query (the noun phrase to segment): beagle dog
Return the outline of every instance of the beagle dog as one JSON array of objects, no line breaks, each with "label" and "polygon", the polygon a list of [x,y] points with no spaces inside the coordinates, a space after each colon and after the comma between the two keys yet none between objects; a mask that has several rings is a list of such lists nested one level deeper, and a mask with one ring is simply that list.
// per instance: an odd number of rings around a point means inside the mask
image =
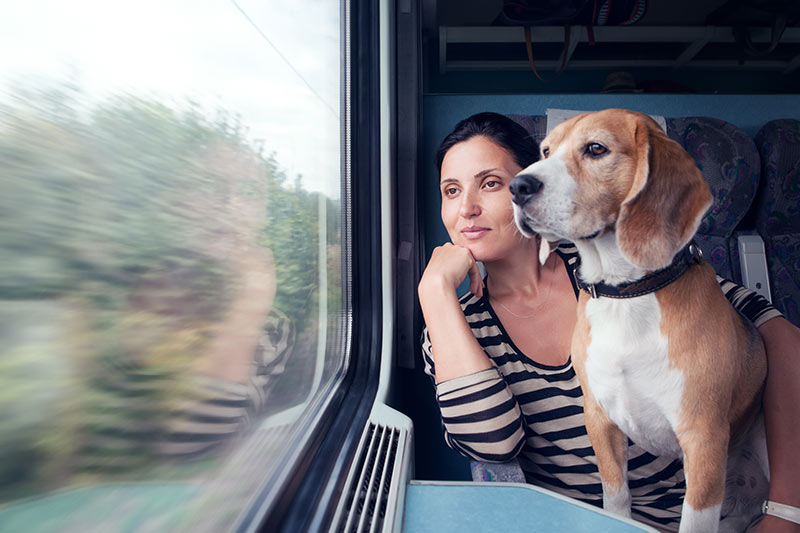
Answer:
[{"label": "beagle dog", "polygon": [[576,274],[581,290],[572,347],[573,364],[583,390],[587,431],[596,454],[603,487],[604,509],[630,517],[631,497],[627,482],[627,436],[652,454],[682,458],[687,484],[679,531],[718,531],[729,447],[758,418],[766,372],[766,357],[760,335],[750,323],[742,319],[723,295],[711,266],[699,258],[699,251],[691,240],[713,198],[693,159],[647,115],[619,109],[577,115],[556,127],[541,143],[542,159],[520,172],[511,183],[516,223],[525,236],[542,235],[541,260],[549,255],[548,241],[569,240],[577,246],[581,262]]}]

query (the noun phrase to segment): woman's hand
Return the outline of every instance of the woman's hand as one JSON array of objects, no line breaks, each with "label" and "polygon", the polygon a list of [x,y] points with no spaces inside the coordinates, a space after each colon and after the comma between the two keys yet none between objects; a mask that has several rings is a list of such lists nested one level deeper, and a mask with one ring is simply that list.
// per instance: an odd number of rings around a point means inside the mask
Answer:
[{"label": "woman's hand", "polygon": [[469,249],[449,243],[445,244],[434,249],[432,256],[422,276],[419,286],[420,297],[425,292],[426,287],[433,286],[455,290],[468,275],[470,282],[470,292],[481,298],[483,292],[483,281],[477,263]]}]

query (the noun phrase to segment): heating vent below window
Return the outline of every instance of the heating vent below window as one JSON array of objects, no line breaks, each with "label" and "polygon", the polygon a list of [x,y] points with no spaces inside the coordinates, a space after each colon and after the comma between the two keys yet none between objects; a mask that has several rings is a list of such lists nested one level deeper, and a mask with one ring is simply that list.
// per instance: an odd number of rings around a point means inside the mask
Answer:
[{"label": "heating vent below window", "polygon": [[392,531],[403,521],[395,516],[397,512],[402,512],[401,502],[405,493],[407,462],[405,458],[409,436],[408,429],[370,422],[366,429],[359,446],[332,530],[341,533],[366,533]]}]

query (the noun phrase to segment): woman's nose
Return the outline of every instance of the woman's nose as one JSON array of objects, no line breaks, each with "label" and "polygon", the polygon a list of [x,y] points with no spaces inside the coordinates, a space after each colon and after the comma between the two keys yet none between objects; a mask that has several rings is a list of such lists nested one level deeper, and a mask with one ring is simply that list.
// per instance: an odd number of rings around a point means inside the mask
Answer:
[{"label": "woman's nose", "polygon": [[466,217],[470,217],[478,215],[480,212],[480,205],[476,198],[474,194],[465,192],[462,196],[461,212],[461,216]]}]

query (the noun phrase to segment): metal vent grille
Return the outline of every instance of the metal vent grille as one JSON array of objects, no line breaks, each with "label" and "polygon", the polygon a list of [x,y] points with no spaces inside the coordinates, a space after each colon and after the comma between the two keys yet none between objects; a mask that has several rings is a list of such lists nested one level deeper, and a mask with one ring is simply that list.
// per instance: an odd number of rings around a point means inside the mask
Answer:
[{"label": "metal vent grille", "polygon": [[340,533],[354,533],[379,532],[383,530],[387,507],[391,494],[393,476],[398,459],[398,449],[403,431],[393,427],[370,423],[360,447],[354,467],[357,476],[352,479],[346,492],[345,512],[341,516],[336,530]]}]

